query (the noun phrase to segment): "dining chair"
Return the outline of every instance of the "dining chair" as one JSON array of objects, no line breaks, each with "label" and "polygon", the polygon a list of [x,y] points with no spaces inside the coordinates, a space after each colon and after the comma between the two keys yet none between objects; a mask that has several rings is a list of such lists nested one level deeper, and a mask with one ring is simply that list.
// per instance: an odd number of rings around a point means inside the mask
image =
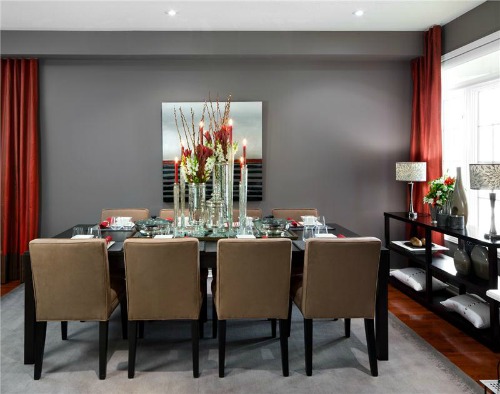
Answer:
[{"label": "dining chair", "polygon": [[120,208],[114,209],[106,208],[102,209],[101,216],[101,221],[105,220],[109,217],[132,217],[132,221],[134,222],[138,220],[142,220],[147,219],[150,217],[149,213],[149,209],[143,208]]},{"label": "dining chair", "polygon": [[[158,218],[159,217],[163,219],[173,219],[174,215],[174,209],[160,209]],[[189,209],[185,209],[184,212],[185,216],[188,216],[189,214]]]},{"label": "dining chair", "polygon": [[273,217],[282,219],[286,219],[290,218],[296,221],[302,221],[301,216],[313,216],[317,217],[319,214],[317,208],[273,208],[272,213]]},{"label": "dining chair", "polygon": [[191,238],[169,239],[153,239],[129,238],[124,243],[124,249],[126,276],[129,326],[129,350],[128,377],[133,379],[135,372],[138,322],[157,320],[191,320],[193,375],[196,379],[199,375],[199,341],[200,311],[202,300],[200,288],[199,253],[199,243],[197,239]]},{"label": "dining chair", "polygon": [[41,376],[47,325],[48,321],[63,321],[63,339],[67,339],[67,333],[64,329],[68,321],[99,321],[99,379],[105,379],[106,373],[109,317],[119,303],[121,310],[123,337],[127,338],[127,309],[124,282],[110,278],[106,246],[106,241],[102,239],[84,239],[80,240],[60,239],[36,239],[31,241],[29,245],[35,301],[36,320],[35,327],[35,354],[34,379],[39,380]]},{"label": "dining chair", "polygon": [[288,355],[288,336],[287,332],[288,298],[290,283],[291,253],[291,241],[287,239],[223,239],[218,241],[217,248],[217,273],[215,291],[215,308],[216,312],[214,319],[218,326],[219,366],[219,377],[224,377],[225,367],[226,321],[237,319],[270,319],[275,322],[279,318],[280,339],[282,370],[284,376],[289,376]]},{"label": "dining chair", "polygon": [[296,277],[296,281],[292,280],[290,306],[288,319],[291,320],[291,299],[303,314],[304,322],[305,362],[307,376],[312,376],[312,369],[313,319],[345,318],[345,336],[350,338],[350,324],[352,318],[363,318],[364,321],[370,368],[372,376],[378,376],[378,371],[374,327],[374,320],[378,270],[381,246],[381,241],[373,237],[361,237],[359,238],[324,239],[310,239],[306,240],[303,277]]}]

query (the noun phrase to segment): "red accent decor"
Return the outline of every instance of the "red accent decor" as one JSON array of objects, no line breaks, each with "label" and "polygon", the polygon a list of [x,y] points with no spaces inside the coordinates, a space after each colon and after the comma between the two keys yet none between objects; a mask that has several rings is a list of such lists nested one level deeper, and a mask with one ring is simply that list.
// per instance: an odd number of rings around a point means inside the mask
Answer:
[{"label": "red accent decor", "polygon": [[24,252],[28,250],[29,241],[37,237],[39,229],[39,142],[38,121],[39,117],[38,92],[38,59],[2,59],[1,76],[2,85],[1,98],[1,144],[2,148],[1,163],[1,222],[2,226],[1,239],[2,252],[1,257],[2,283],[12,280],[21,279],[21,259]]},{"label": "red accent decor", "polygon": [[[411,128],[410,151],[410,161],[427,162],[427,180],[437,179],[442,176],[442,141],[441,118],[441,26],[435,26],[424,33],[424,56],[412,60],[411,65],[413,84],[412,123]],[[428,182],[417,182],[414,186],[414,195],[415,211],[424,212],[423,198],[428,190]],[[441,235],[435,242],[439,242],[442,237]],[[429,207],[424,207],[427,213]]]}]

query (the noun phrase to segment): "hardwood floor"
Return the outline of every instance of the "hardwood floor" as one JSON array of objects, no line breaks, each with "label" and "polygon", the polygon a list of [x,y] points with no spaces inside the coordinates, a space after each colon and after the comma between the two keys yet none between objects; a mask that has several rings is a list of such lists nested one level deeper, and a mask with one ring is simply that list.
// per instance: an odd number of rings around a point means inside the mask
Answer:
[{"label": "hardwood floor", "polygon": [[[389,285],[389,310],[409,327],[473,379],[477,381],[481,379],[497,379],[497,364],[500,359],[500,353],[493,352],[419,304],[393,287]],[[14,281],[1,285],[1,297],[19,285],[19,281]]]}]

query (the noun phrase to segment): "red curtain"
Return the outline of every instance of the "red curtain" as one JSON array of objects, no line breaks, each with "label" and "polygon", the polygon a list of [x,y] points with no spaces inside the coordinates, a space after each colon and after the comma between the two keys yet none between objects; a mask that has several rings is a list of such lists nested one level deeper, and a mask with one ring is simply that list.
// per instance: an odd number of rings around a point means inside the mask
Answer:
[{"label": "red curtain", "polygon": [[[434,26],[424,34],[424,56],[412,60],[411,65],[413,84],[412,118],[410,148],[410,161],[427,162],[427,181],[439,178],[442,174],[442,143],[441,120],[441,26]],[[424,207],[423,198],[428,190],[428,182],[417,182],[414,186],[414,196],[415,212],[428,212],[428,207]]]},{"label": "red curtain", "polygon": [[39,148],[38,113],[39,109],[38,100],[38,59],[2,59],[1,78],[2,83],[1,98],[1,204],[1,244],[2,248],[1,257],[2,283],[12,280],[22,279],[21,256],[28,248],[29,241],[38,236],[39,225]]}]

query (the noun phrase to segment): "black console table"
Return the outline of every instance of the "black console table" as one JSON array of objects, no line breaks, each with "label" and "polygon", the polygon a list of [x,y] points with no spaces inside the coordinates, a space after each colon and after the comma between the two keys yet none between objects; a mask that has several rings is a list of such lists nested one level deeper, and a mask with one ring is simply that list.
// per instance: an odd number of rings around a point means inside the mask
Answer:
[{"label": "black console table", "polygon": [[[500,247],[500,243],[484,238],[484,234],[475,234],[469,230],[454,230],[448,227],[439,227],[431,223],[430,216],[420,216],[416,219],[409,219],[407,212],[385,212],[385,245],[390,251],[408,258],[411,266],[420,267],[426,271],[426,290],[421,292],[416,291],[394,278],[390,277],[390,283],[395,287],[488,347],[495,351],[500,351],[499,307],[498,302],[494,302],[486,296],[486,290],[491,289],[498,289],[499,280],[498,275],[498,261],[497,254]],[[468,275],[460,275],[455,269],[453,257],[442,252],[432,253],[432,242],[426,242],[425,254],[415,254],[392,242],[391,235],[391,221],[406,223],[410,228],[410,237],[423,232],[426,240],[431,241],[433,232],[452,236],[461,240],[484,246],[488,249],[489,279],[485,280],[477,277],[472,273]],[[490,328],[482,329],[476,329],[473,325],[456,313],[450,312],[440,304],[440,302],[455,295],[450,290],[432,291],[432,277],[434,277],[457,288],[459,294],[473,293],[490,302]]]}]

